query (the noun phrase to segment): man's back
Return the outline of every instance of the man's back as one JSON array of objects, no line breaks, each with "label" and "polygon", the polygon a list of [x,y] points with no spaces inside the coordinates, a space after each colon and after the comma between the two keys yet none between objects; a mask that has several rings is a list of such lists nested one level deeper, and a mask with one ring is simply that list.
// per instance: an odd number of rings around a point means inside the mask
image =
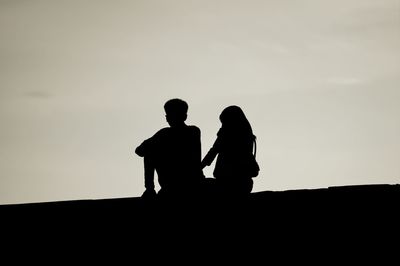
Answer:
[{"label": "man's back", "polygon": [[156,194],[154,183],[154,172],[156,171],[161,189],[158,194],[162,194],[172,196],[193,194],[193,190],[197,190],[201,186],[201,182],[204,177],[201,166],[201,150],[200,129],[194,126],[187,126],[185,122],[187,118],[188,105],[185,101],[176,98],[167,101],[164,106],[166,120],[170,127],[162,129],[152,137],[144,141],[140,146],[136,148],[136,152],[139,156],[144,157],[145,192],[143,193],[143,197],[152,197]]},{"label": "man's back", "polygon": [[181,127],[165,128],[159,132],[159,139],[158,152],[156,162],[156,169],[159,179],[160,186],[163,188],[172,188],[184,186],[198,181],[202,177],[201,164],[201,155],[200,130],[194,126],[185,126]]},{"label": "man's back", "polygon": [[181,125],[183,126],[164,128],[159,131],[152,137],[141,144],[137,149],[137,154],[141,153],[152,158],[156,172],[157,170],[159,184],[162,190],[181,190],[198,184],[203,176],[201,168],[201,148],[200,129],[195,126]]}]

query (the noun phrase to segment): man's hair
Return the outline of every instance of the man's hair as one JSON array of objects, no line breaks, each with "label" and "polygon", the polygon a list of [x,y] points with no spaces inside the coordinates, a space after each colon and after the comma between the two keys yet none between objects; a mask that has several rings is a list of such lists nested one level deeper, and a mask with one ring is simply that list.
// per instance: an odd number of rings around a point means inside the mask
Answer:
[{"label": "man's hair", "polygon": [[183,116],[187,114],[188,108],[188,104],[184,101],[180,99],[175,98],[175,99],[168,100],[164,105],[164,109],[167,115],[178,116]]}]

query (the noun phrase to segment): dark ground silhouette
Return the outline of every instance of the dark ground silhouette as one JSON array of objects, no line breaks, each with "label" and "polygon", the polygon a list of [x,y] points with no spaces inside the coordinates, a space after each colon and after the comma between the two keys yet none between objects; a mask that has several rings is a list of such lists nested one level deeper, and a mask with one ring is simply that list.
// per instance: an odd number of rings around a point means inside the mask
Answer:
[{"label": "dark ground silhouette", "polygon": [[[103,263],[106,256],[113,261],[121,259],[125,262],[136,263],[147,260],[156,263],[182,262],[186,263],[196,261],[201,264],[214,263],[236,263],[240,260],[249,264],[262,261],[281,260],[288,257],[298,262],[305,258],[308,263],[312,259],[320,262],[347,261],[354,259],[358,262],[369,260],[372,255],[377,256],[381,264],[385,259],[395,258],[399,234],[400,185],[381,185],[346,186],[318,189],[252,193],[247,200],[239,201],[223,200],[209,200],[166,202],[148,201],[138,197],[94,200],[85,200],[5,205],[0,205],[3,250],[3,254],[14,254],[27,258],[30,263],[41,254],[48,258],[81,260],[84,258],[92,263]],[[14,262],[17,255],[12,255]],[[35,257],[27,255],[33,253]]]},{"label": "dark ground silhouette", "polygon": [[[391,217],[398,212],[400,205],[400,185],[375,184],[375,185],[342,186],[317,189],[254,192],[246,199],[234,201],[230,198],[208,199],[204,197],[197,200],[169,201],[146,200],[141,197],[50,202],[0,205],[0,213],[2,221],[13,220],[21,218],[18,222],[39,221],[49,218],[54,221],[64,222],[63,219],[75,219],[97,223],[107,223],[123,225],[131,227],[135,224],[149,225],[155,217],[167,217],[172,221],[185,217],[195,223],[202,221],[214,221],[237,216],[238,220],[231,220],[232,224],[239,223],[264,224],[284,222],[292,217],[310,221],[324,217],[334,220],[346,220],[368,218],[362,222],[367,225],[378,218],[385,219]],[[388,220],[388,224],[392,221]]]}]

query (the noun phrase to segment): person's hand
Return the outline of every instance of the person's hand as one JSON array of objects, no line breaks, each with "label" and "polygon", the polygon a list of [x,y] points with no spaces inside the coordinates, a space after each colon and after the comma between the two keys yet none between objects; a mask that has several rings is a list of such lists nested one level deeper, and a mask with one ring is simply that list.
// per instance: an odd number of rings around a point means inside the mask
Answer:
[{"label": "person's hand", "polygon": [[155,190],[153,189],[146,189],[142,195],[141,198],[146,199],[153,199],[155,198],[157,194]]}]

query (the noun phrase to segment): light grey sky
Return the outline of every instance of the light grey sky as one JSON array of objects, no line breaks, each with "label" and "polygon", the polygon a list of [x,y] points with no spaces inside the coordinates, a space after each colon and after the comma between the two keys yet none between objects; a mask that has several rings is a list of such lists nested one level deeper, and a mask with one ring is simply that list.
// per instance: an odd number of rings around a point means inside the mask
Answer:
[{"label": "light grey sky", "polygon": [[[248,117],[258,138],[258,159],[262,168],[260,176],[255,179],[254,191],[299,189],[358,184],[400,183],[400,0],[169,0],[113,1],[97,0],[0,0],[0,204],[96,198],[106,198],[140,196],[143,191],[142,159],[134,155],[134,147],[166,125],[162,107],[166,99],[180,97],[190,104],[188,123],[198,125],[202,131],[203,155],[210,149],[220,124],[217,118],[224,107],[234,104],[241,106]],[[213,165],[205,170],[207,177],[212,175]]]}]

